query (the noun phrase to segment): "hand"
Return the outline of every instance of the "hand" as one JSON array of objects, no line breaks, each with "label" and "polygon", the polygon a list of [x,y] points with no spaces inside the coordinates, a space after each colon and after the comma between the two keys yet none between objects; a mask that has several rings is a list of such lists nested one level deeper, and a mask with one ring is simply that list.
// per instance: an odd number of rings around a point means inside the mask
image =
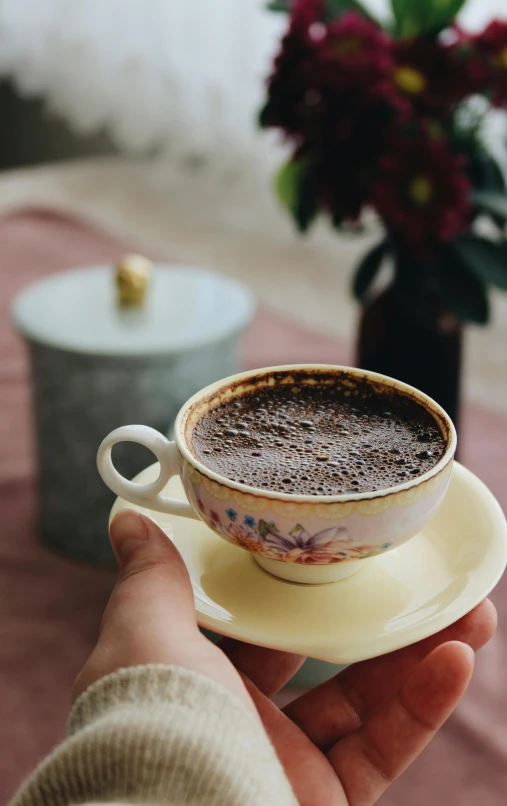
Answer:
[{"label": "hand", "polygon": [[119,564],[119,578],[105,612],[97,645],[75,683],[75,697],[99,678],[122,667],[152,663],[173,664],[207,675],[228,688],[251,712],[260,717],[296,794],[301,806],[370,806],[418,755],[454,709],[467,686],[473,670],[473,654],[494,635],[497,614],[489,600],[435,637],[382,657],[352,665],[331,680],[306,693],[281,711],[269,699],[293,676],[305,658],[224,639],[219,648],[207,640],[197,629],[192,589],[186,568],[176,548],[150,519],[129,511],[117,515],[111,526],[111,541]]}]

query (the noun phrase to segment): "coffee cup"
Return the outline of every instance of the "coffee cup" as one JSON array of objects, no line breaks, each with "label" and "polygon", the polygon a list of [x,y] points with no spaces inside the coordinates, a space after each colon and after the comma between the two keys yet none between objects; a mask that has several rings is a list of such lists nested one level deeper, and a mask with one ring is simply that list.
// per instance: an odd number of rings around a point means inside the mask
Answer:
[{"label": "coffee cup", "polygon": [[[362,568],[369,559],[396,548],[420,532],[433,516],[444,498],[451,475],[457,435],[451,420],[442,408],[425,394],[404,383],[377,373],[346,367],[323,365],[290,365],[241,373],[208,386],[185,402],[176,418],[173,441],[145,425],[131,425],[118,428],[106,437],[99,448],[97,460],[100,475],[111,490],[126,501],[148,510],[201,520],[220,537],[249,552],[264,570],[281,579],[299,583],[319,584],[344,579]],[[351,396],[356,395],[355,384],[369,383],[374,394],[404,397],[413,401],[431,416],[442,437],[442,455],[426,472],[400,480],[398,484],[365,492],[346,492],[338,495],[289,493],[239,482],[208,468],[192,451],[192,435],[196,425],[210,410],[279,383],[288,385],[304,396],[306,388],[325,376],[349,383]],[[112,447],[119,442],[137,442],[153,452],[160,465],[159,477],[153,482],[143,485],[119,475],[112,461]],[[173,476],[179,476],[188,501],[167,497],[162,491]]]}]

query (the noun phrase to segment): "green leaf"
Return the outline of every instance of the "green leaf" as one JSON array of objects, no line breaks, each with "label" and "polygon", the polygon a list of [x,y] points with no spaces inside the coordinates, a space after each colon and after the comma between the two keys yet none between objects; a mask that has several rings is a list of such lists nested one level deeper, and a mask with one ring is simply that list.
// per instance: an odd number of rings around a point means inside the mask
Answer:
[{"label": "green leaf", "polygon": [[441,30],[449,25],[459,13],[467,0],[429,0],[428,5],[431,8],[433,17],[434,28]]},{"label": "green leaf", "polygon": [[307,231],[310,226],[313,222],[317,215],[319,210],[315,187],[314,183],[309,174],[307,174],[302,177],[299,188],[299,192],[295,208],[293,211],[293,215],[299,230],[303,232]]},{"label": "green leaf", "polygon": [[266,522],[265,520],[261,519],[258,524],[259,533],[264,541],[268,535],[272,533],[276,533],[278,531],[276,526],[274,522]]},{"label": "green leaf", "polygon": [[507,221],[507,194],[491,191],[477,191],[471,195],[471,202],[485,212],[495,216],[503,220],[504,222]]},{"label": "green leaf", "polygon": [[352,287],[353,295],[358,301],[362,300],[378,272],[381,266],[384,257],[388,249],[388,240],[383,240],[367,253],[357,268],[353,281]]},{"label": "green leaf", "polygon": [[471,154],[467,154],[467,171],[468,177],[474,190],[471,196],[471,202],[484,213],[488,214],[499,229],[503,231],[506,221],[506,214],[502,211],[506,209],[507,192],[505,178],[500,168],[495,160],[480,147]]},{"label": "green leaf", "polygon": [[459,255],[448,249],[442,255],[436,277],[436,281],[441,298],[450,311],[462,322],[472,322],[478,324],[486,324],[489,319],[489,303],[485,283],[471,271],[467,265],[461,261]]},{"label": "green leaf", "polygon": [[311,164],[308,160],[302,159],[300,160],[290,160],[281,167],[275,179],[275,190],[280,203],[291,212],[300,231],[306,231],[318,213],[318,205],[314,185],[310,173]]},{"label": "green leaf", "polygon": [[267,101],[261,108],[258,113],[258,117],[257,122],[260,128],[267,128],[270,126],[269,117],[269,101]]},{"label": "green leaf", "polygon": [[454,240],[452,248],[460,263],[479,280],[483,283],[496,286],[507,291],[507,248],[505,243],[496,243],[483,237],[472,234],[465,234]]},{"label": "green leaf", "polygon": [[326,0],[326,17],[329,19],[334,20],[346,11],[353,11],[374,22],[378,22],[377,21],[368,9],[358,0]]},{"label": "green leaf", "polygon": [[410,0],[391,0],[391,7],[395,22],[395,31],[398,36],[407,36],[414,32],[415,34],[416,23],[411,16],[411,5]]},{"label": "green leaf", "polygon": [[281,166],[275,178],[275,189],[276,195],[281,205],[292,211],[295,206],[300,181],[303,174],[306,169],[305,161],[296,161],[291,159]]},{"label": "green leaf", "polygon": [[485,184],[484,189],[499,191],[505,190],[506,184],[504,175],[497,162],[490,155],[485,155],[485,163],[484,168],[485,172],[484,177]]},{"label": "green leaf", "polygon": [[399,252],[396,259],[395,289],[397,305],[401,311],[420,326],[426,328],[434,328],[434,304],[432,300],[435,296],[439,297],[450,312],[461,322],[472,322],[485,325],[489,317],[489,306],[486,284],[461,259],[454,245],[443,248],[434,257],[423,260],[403,251]]},{"label": "green leaf", "polygon": [[469,180],[474,190],[471,197],[471,202],[489,215],[498,227],[502,228],[505,222],[505,216],[496,211],[503,209],[503,204],[497,197],[507,198],[505,178],[497,162],[480,147],[476,143],[472,153],[465,152],[467,163],[467,172]]},{"label": "green leaf", "polygon": [[290,12],[290,0],[272,0],[267,4],[266,8],[268,11],[281,12]]},{"label": "green leaf", "polygon": [[267,536],[270,532],[270,526],[266,521],[261,519],[259,522],[258,527],[261,538],[265,540]]},{"label": "green leaf", "polygon": [[[354,11],[375,22],[377,21],[368,9],[358,0],[325,0],[324,9],[325,19],[331,21],[335,19],[343,13],[347,11]],[[290,13],[292,3],[291,0],[270,0],[266,7],[268,11]]]},{"label": "green leaf", "polygon": [[436,34],[448,26],[459,12],[466,0],[391,0],[391,5],[396,24],[396,33],[402,37],[416,36],[422,34]]}]

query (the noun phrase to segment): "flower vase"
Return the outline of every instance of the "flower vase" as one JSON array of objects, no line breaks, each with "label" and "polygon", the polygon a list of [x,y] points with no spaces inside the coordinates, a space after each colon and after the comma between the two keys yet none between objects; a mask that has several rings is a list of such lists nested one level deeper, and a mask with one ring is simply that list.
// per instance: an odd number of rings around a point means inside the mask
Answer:
[{"label": "flower vase", "polygon": [[445,308],[437,297],[433,298],[429,307],[431,321],[423,324],[404,307],[394,284],[369,300],[364,306],[360,318],[357,347],[357,366],[396,378],[419,389],[437,401],[447,412],[457,427],[459,422],[461,362],[462,352],[462,326]]}]

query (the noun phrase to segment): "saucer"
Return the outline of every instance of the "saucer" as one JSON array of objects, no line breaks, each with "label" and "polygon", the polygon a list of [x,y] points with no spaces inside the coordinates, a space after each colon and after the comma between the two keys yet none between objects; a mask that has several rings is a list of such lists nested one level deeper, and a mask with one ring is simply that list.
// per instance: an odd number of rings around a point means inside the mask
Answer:
[{"label": "saucer", "polygon": [[[423,531],[400,547],[364,561],[364,567],[357,574],[336,583],[317,585],[301,585],[274,578],[257,564],[251,554],[217,536],[203,522],[158,513],[131,505],[118,498],[111,515],[124,509],[135,509],[153,519],[176,545],[185,560],[192,582],[199,625],[214,632],[254,644],[304,655],[336,664],[348,664],[393,651],[436,633],[456,621],[475,607],[497,584],[507,564],[507,525],[502,510],[493,495],[479,479],[456,462],[447,494],[435,517]],[[139,483],[154,481],[158,475],[158,463],[145,469],[136,479]],[[170,480],[165,491],[169,496],[185,498],[178,478]]]}]

